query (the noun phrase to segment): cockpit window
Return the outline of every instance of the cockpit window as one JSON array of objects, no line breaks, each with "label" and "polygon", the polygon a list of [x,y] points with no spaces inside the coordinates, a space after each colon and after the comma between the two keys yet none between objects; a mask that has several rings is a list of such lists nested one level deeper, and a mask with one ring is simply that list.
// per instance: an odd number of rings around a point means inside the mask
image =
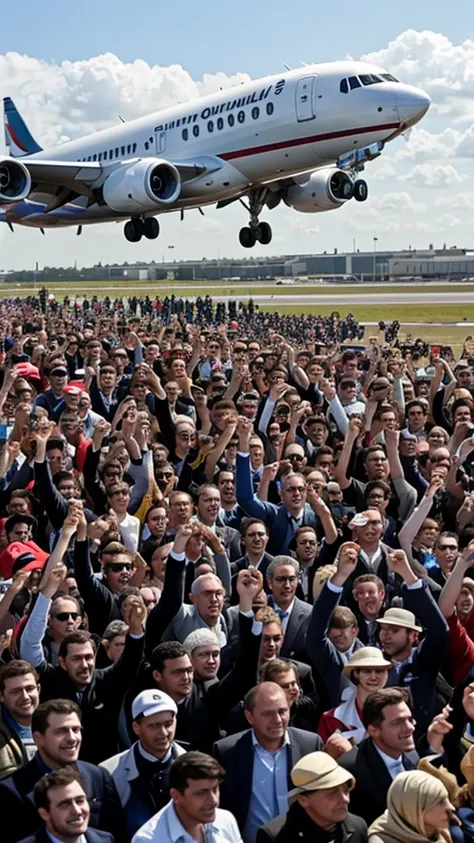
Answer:
[{"label": "cockpit window", "polygon": [[348,92],[348,83],[347,79],[342,79],[340,83],[340,92],[344,94],[347,94]]},{"label": "cockpit window", "polygon": [[362,85],[366,86],[374,84],[381,83],[382,79],[378,76],[374,74],[361,74],[359,78],[360,78]]},{"label": "cockpit window", "polygon": [[349,77],[349,81],[350,89],[353,90],[359,87],[361,87],[361,84],[359,80],[356,76]]},{"label": "cockpit window", "polygon": [[380,75],[383,77],[381,78],[387,81],[392,82],[399,83],[399,80],[391,74],[389,73],[385,73]]}]

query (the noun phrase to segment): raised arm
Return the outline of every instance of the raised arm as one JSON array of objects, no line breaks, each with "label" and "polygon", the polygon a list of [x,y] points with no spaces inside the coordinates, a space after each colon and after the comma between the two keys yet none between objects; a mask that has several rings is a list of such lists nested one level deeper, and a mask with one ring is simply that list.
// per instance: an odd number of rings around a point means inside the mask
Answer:
[{"label": "raised arm", "polygon": [[334,469],[334,478],[342,490],[347,489],[351,484],[351,479],[347,475],[354,445],[362,431],[362,421],[356,417],[352,417],[349,422],[343,445],[337,465]]},{"label": "raised arm", "polygon": [[456,563],[441,592],[439,599],[438,606],[444,617],[448,618],[454,614],[455,610],[456,602],[459,596],[464,578],[468,569],[474,564],[474,543],[472,540],[463,554],[459,556]]}]

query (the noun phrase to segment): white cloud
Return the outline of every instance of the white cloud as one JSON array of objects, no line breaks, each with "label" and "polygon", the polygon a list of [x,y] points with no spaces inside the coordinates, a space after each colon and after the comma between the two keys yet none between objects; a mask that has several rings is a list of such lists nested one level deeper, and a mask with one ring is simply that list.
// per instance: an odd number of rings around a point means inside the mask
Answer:
[{"label": "white cloud", "polygon": [[371,174],[370,178],[381,181],[395,179],[397,175],[397,172],[395,167],[391,160],[382,158],[374,162],[374,166],[371,170]]},{"label": "white cloud", "polygon": [[450,214],[445,214],[439,218],[434,221],[433,227],[437,229],[443,230],[447,228],[456,228],[463,224],[461,220],[454,216]]},{"label": "white cloud", "polygon": [[440,196],[435,199],[435,206],[439,207],[448,208],[455,210],[474,210],[474,193],[460,193],[450,197]]},{"label": "white cloud", "polygon": [[461,184],[468,180],[467,176],[459,174],[452,165],[439,165],[426,163],[417,165],[411,169],[408,173],[399,177],[399,181],[410,184],[421,186],[441,188],[445,186],[447,187]]},{"label": "white cloud", "polygon": [[397,212],[401,211],[417,213],[426,211],[425,205],[414,201],[408,192],[400,192],[398,193],[388,193],[376,198],[374,202],[375,207],[384,212]]},{"label": "white cloud", "polygon": [[196,82],[180,64],[167,67],[151,66],[145,61],[140,59],[126,64],[111,52],[85,60],[55,64],[13,52],[0,56],[0,87],[2,96],[8,95],[12,97],[40,144],[49,147],[63,140],[82,136],[117,123],[120,115],[127,121],[156,111],[160,109],[248,81],[250,77],[243,72],[228,77],[225,73],[206,74]]},{"label": "white cloud", "polygon": [[441,114],[452,116],[456,119],[468,119],[474,117],[474,42],[468,39],[461,44],[455,45],[443,34],[429,31],[406,30],[389,43],[388,47],[363,56],[364,60],[380,65],[401,78],[403,82],[421,87],[432,97],[434,110]]}]

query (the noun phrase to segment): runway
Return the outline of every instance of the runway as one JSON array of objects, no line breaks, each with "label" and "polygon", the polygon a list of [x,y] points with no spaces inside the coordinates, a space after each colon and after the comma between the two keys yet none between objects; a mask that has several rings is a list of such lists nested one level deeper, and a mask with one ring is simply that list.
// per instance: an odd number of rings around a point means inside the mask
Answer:
[{"label": "runway", "polygon": [[[252,296],[253,301],[260,305],[278,304],[287,305],[314,305],[316,309],[321,305],[334,305],[335,309],[341,306],[370,305],[382,306],[386,305],[431,304],[439,305],[450,304],[459,304],[474,305],[474,290],[469,292],[452,292],[444,293],[428,292],[406,293],[344,293],[338,295],[336,291],[330,294],[298,294],[294,293],[269,295],[264,294]],[[247,300],[249,295],[232,295],[230,296],[212,296],[216,301],[226,301],[239,299]]]}]

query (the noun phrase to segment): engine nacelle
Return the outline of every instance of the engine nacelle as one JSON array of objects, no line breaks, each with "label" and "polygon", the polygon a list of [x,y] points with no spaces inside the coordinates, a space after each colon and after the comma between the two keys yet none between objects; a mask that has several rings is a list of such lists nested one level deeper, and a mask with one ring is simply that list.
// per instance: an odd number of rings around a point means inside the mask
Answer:
[{"label": "engine nacelle", "polygon": [[340,207],[352,198],[354,190],[352,178],[345,172],[336,168],[326,168],[313,173],[307,182],[301,185],[294,185],[287,189],[284,198],[286,204],[299,212],[308,213],[322,212],[335,209]]},{"label": "engine nacelle", "polygon": [[170,163],[164,160],[147,158],[124,164],[113,170],[104,183],[103,188],[103,197],[108,206],[115,211],[128,214],[137,213],[173,204],[179,197],[181,190],[181,180],[178,170]]},{"label": "engine nacelle", "polygon": [[7,204],[24,200],[30,193],[32,182],[30,174],[26,167],[21,163],[10,158],[0,158],[0,205]]}]

